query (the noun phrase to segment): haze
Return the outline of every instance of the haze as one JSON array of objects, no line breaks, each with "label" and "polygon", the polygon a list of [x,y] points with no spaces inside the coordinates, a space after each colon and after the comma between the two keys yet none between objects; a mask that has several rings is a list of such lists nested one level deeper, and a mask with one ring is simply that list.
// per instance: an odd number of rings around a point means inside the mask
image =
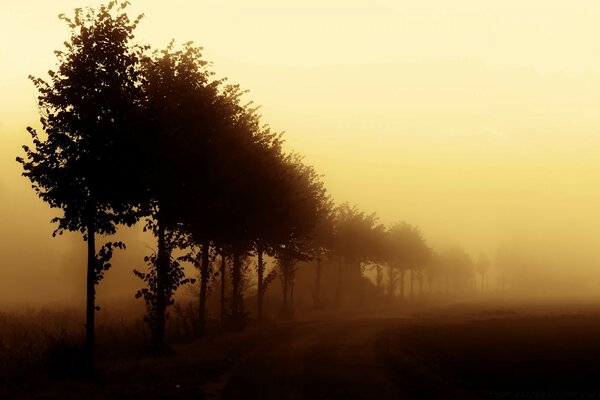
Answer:
[{"label": "haze", "polygon": [[[433,248],[461,245],[474,257],[482,251],[492,256],[499,247],[517,244],[529,260],[540,289],[558,290],[568,282],[572,289],[599,289],[600,167],[600,121],[597,112],[600,101],[600,54],[589,46],[600,36],[600,3],[593,1],[453,1],[450,8],[448,1],[228,1],[142,1],[134,2],[131,13],[145,13],[136,40],[161,47],[172,38],[202,45],[216,72],[252,91],[247,97],[263,107],[261,112],[274,129],[286,131],[287,145],[301,154],[324,175],[324,181],[336,202],[349,201],[367,212],[377,212],[383,224],[404,220],[419,226]],[[78,234],[53,239],[50,208],[35,196],[14,158],[29,139],[24,127],[38,122],[34,86],[26,79],[29,74],[43,77],[55,64],[53,50],[61,48],[68,31],[56,16],[87,4],[81,0],[36,1],[4,3],[0,15],[0,95],[0,239],[0,302],[29,303],[63,302],[82,298],[85,249]],[[156,245],[136,229],[124,233],[130,250],[125,259],[118,256],[98,295],[131,296],[131,289],[114,289],[137,284],[130,270],[140,265],[146,248]]]}]

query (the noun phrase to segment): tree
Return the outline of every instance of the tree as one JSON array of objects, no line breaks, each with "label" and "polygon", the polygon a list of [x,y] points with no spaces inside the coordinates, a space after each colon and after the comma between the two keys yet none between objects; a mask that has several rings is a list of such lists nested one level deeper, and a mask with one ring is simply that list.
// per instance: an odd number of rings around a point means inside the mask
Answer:
[{"label": "tree", "polygon": [[391,227],[389,231],[388,256],[391,267],[397,269],[399,273],[400,297],[404,298],[405,281],[404,280],[406,270],[411,271],[411,297],[413,293],[414,270],[419,270],[426,264],[431,257],[431,251],[426,244],[424,239],[418,227],[402,222]]},{"label": "tree", "polygon": [[323,301],[321,293],[321,285],[322,265],[323,259],[329,257],[332,248],[334,235],[334,217],[333,208],[331,203],[326,203],[323,215],[318,221],[315,227],[312,235],[310,239],[310,245],[312,253],[312,257],[315,262],[314,304],[314,308],[321,308],[323,304]]},{"label": "tree", "polygon": [[92,370],[95,329],[95,287],[110,266],[108,262],[114,248],[123,248],[123,243],[107,243],[97,254],[95,239],[97,234],[114,234],[118,223],[134,224],[138,216],[130,188],[135,187],[123,171],[130,169],[136,126],[135,117],[138,113],[140,95],[139,88],[139,64],[143,48],[132,45],[133,33],[141,18],[130,20],[124,10],[129,5],[127,1],[115,0],[96,8],[76,9],[73,17],[59,16],[70,28],[70,36],[63,51],[54,51],[58,59],[58,70],[48,72],[50,81],[30,76],[39,93],[37,100],[41,115],[42,135],[32,128],[27,128],[33,139],[33,147],[24,146],[25,158],[18,158],[24,169],[23,175],[30,179],[37,194],[52,207],[60,209],[62,214],[51,221],[58,224],[54,234],[61,234],[65,231],[80,231],[87,242],[87,272],[86,335],[85,349],[88,370]]},{"label": "tree", "polygon": [[485,275],[488,270],[489,270],[490,264],[490,263],[485,253],[480,253],[476,266],[477,273],[478,272],[481,276],[481,289],[482,293],[484,291],[485,283]]},{"label": "tree", "polygon": [[208,69],[209,63],[202,59],[202,49],[189,42],[177,50],[172,42],[164,50],[158,51],[143,59],[144,87],[144,108],[145,134],[142,140],[144,151],[139,153],[137,174],[144,187],[143,203],[145,214],[149,216],[153,232],[157,238],[158,249],[155,261],[148,266],[156,273],[155,291],[156,305],[148,311],[155,314],[150,318],[156,326],[152,330],[156,347],[163,347],[168,306],[174,292],[170,285],[184,280],[169,281],[169,276],[177,275],[177,267],[169,261],[173,250],[168,238],[185,237],[184,241],[175,240],[173,244],[198,250],[193,260],[188,256],[185,261],[193,261],[200,270],[200,282],[199,333],[204,330],[207,289],[211,270],[211,237],[206,234],[207,227],[214,223],[211,206],[215,203],[209,199],[211,183],[219,177],[216,159],[223,153],[218,136],[227,126],[231,117],[223,105],[228,103],[222,87],[223,80],[212,79],[214,74]]},{"label": "tree", "polygon": [[459,247],[452,247],[439,254],[438,260],[441,268],[446,279],[446,291],[468,291],[473,290],[474,267],[472,259],[468,253],[463,249]]},{"label": "tree", "polygon": [[431,257],[424,270],[425,279],[427,280],[428,290],[429,295],[431,295],[433,291],[433,287],[434,281],[440,277],[442,273],[442,270],[440,262],[440,258],[438,254],[432,251]]},{"label": "tree", "polygon": [[[180,247],[182,238],[178,231],[170,231],[162,237],[166,251],[169,256],[168,265],[163,276],[159,275],[160,270],[157,265],[159,261],[159,254],[155,253],[144,258],[148,266],[147,272],[143,272],[138,270],[134,270],[134,274],[146,283],[146,287],[137,291],[135,297],[144,299],[147,311],[144,319],[150,329],[155,349],[160,351],[164,351],[165,321],[169,316],[165,309],[174,303],[173,296],[179,286],[188,283],[194,283],[194,279],[186,278],[180,263],[181,259],[176,259],[171,256],[173,249]],[[150,228],[155,232],[158,228],[149,221]]]},{"label": "tree", "polygon": [[338,279],[336,291],[336,301],[339,306],[342,301],[343,266],[351,271],[349,284],[354,286],[358,293],[358,303],[362,304],[364,294],[363,263],[382,259],[384,254],[384,226],[377,223],[377,214],[366,214],[358,210],[356,206],[351,207],[348,203],[344,203],[335,209],[335,224],[333,248],[338,257]]}]

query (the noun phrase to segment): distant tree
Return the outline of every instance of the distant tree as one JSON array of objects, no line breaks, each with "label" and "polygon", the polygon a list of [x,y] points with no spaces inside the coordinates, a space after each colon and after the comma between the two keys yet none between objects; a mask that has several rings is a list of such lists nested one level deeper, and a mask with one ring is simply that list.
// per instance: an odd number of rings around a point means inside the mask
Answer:
[{"label": "distant tree", "polygon": [[480,274],[481,284],[480,289],[483,293],[485,286],[485,275],[487,271],[488,271],[490,267],[490,263],[487,257],[484,253],[480,253],[478,260],[476,264],[476,268],[477,272]]},{"label": "distant tree", "polygon": [[393,299],[396,295],[399,278],[399,269],[395,266],[391,262],[386,263],[387,287],[387,295]]},{"label": "distant tree", "polygon": [[280,214],[279,239],[274,241],[275,256],[279,265],[282,279],[283,301],[280,315],[285,318],[290,318],[294,315],[293,300],[293,295],[296,264],[300,261],[310,261],[315,255],[315,230],[320,222],[326,217],[331,208],[329,199],[323,183],[319,175],[314,168],[303,163],[300,156],[293,154],[286,158],[286,164],[288,173],[285,181],[281,199],[285,212]]},{"label": "distant tree", "polygon": [[38,101],[44,135],[39,135],[35,129],[27,128],[33,139],[33,147],[24,146],[26,157],[17,159],[23,166],[25,176],[30,179],[37,194],[52,207],[61,209],[62,215],[53,219],[59,225],[53,234],[61,234],[65,231],[80,231],[87,242],[87,285],[85,350],[89,371],[93,366],[93,352],[95,332],[95,287],[110,265],[108,261],[114,249],[124,247],[121,243],[107,243],[97,254],[95,238],[97,234],[114,234],[118,223],[133,224],[137,219],[134,194],[131,190],[135,185],[125,172],[131,167],[134,145],[135,117],[138,113],[140,94],[139,66],[143,48],[132,45],[133,33],[141,17],[131,21],[124,10],[129,5],[127,1],[114,0],[97,8],[76,9],[71,19],[63,14],[58,17],[67,23],[71,33],[64,50],[54,52],[58,59],[58,70],[48,72],[50,81],[29,76],[39,92]]},{"label": "distant tree", "polygon": [[404,298],[405,280],[405,271],[411,271],[411,297],[413,293],[414,272],[419,270],[428,262],[431,257],[431,250],[427,245],[418,227],[403,222],[394,225],[390,228],[388,238],[388,255],[391,266],[399,271],[400,298]]},{"label": "distant tree", "polygon": [[431,295],[433,291],[433,286],[434,282],[441,276],[442,272],[441,266],[438,254],[432,251],[430,259],[425,268],[423,272],[424,274],[424,278],[426,279],[428,288],[428,293]]},{"label": "distant tree", "polygon": [[322,268],[324,259],[327,259],[331,255],[334,237],[334,216],[333,204],[329,200],[323,203],[323,210],[321,218],[318,219],[311,236],[309,245],[311,249],[312,257],[315,262],[315,279],[313,297],[313,304],[315,308],[320,308],[323,304],[323,300],[321,292]]},{"label": "distant tree", "polygon": [[473,261],[469,254],[463,249],[458,247],[454,247],[444,251],[440,254],[438,259],[440,264],[440,268],[442,269],[446,279],[446,291],[468,291],[473,290],[474,274],[475,274]]},{"label": "distant tree", "polygon": [[248,233],[253,238],[252,246],[257,259],[256,265],[257,293],[257,318],[260,322],[263,318],[263,305],[266,292],[278,273],[276,269],[266,271],[265,255],[275,256],[275,248],[285,234],[284,226],[289,214],[290,205],[288,196],[290,175],[289,168],[286,162],[286,158],[282,151],[282,143],[281,134],[272,131],[268,125],[261,124],[257,109],[247,109],[248,117],[245,125],[250,131],[255,140],[248,150],[252,150],[252,175],[248,179],[252,188],[245,206],[246,216],[245,220]]},{"label": "distant tree", "polygon": [[362,304],[364,296],[363,270],[365,263],[383,258],[384,250],[384,227],[378,223],[376,214],[365,214],[355,206],[351,207],[347,202],[335,208],[335,224],[333,244],[333,249],[338,258],[338,274],[336,292],[336,303],[340,306],[342,299],[342,285],[344,265],[350,272],[349,277],[356,287],[358,304]]}]

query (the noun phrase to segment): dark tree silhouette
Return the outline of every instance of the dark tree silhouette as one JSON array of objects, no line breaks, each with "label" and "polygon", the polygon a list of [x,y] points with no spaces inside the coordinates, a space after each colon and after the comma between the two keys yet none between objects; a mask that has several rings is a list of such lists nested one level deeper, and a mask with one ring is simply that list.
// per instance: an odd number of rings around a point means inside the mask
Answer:
[{"label": "dark tree silhouette", "polygon": [[[162,240],[166,249],[165,253],[169,255],[168,265],[163,276],[159,276],[159,269],[157,265],[159,261],[159,255],[155,253],[144,258],[148,266],[147,272],[143,272],[138,270],[134,270],[134,274],[144,281],[147,287],[137,291],[135,297],[144,299],[147,311],[144,319],[150,328],[154,342],[155,349],[162,351],[165,332],[165,321],[168,317],[166,310],[167,307],[173,304],[173,296],[178,287],[187,283],[194,283],[194,279],[186,278],[180,263],[181,259],[176,259],[171,256],[173,249],[181,247],[182,238],[176,230],[163,233]],[[156,231],[158,228],[148,221],[149,229]]]},{"label": "dark tree silhouette", "polygon": [[364,263],[382,259],[384,252],[384,226],[377,223],[378,218],[375,213],[367,214],[361,211],[355,206],[351,207],[348,203],[344,203],[335,209],[335,225],[333,249],[338,258],[338,279],[336,287],[336,304],[341,306],[342,300],[343,273],[344,267],[350,271],[349,282],[358,291],[357,296],[358,304],[362,304],[364,297],[364,284],[363,273]]},{"label": "dark tree silhouette", "polygon": [[458,247],[454,247],[441,252],[438,259],[445,278],[446,290],[448,292],[452,291],[456,292],[465,291],[470,291],[474,289],[474,274],[475,276],[474,265],[472,259],[464,249]]},{"label": "dark tree silhouette", "polygon": [[[418,227],[403,222],[394,225],[390,228],[388,236],[389,240],[388,246],[388,257],[390,266],[398,271],[398,283],[400,287],[400,298],[404,299],[405,281],[405,271],[411,271],[411,297],[413,294],[414,271],[419,270],[428,262],[431,256],[431,251],[427,245]],[[396,277],[392,275],[389,276],[395,281]]]},{"label": "dark tree silhouette", "polygon": [[52,207],[61,209],[62,214],[51,221],[59,224],[54,234],[60,234],[64,231],[80,231],[87,243],[86,361],[90,372],[93,366],[93,353],[95,330],[95,286],[102,277],[114,248],[124,247],[121,243],[109,243],[97,253],[95,239],[97,234],[114,234],[118,223],[133,224],[138,219],[129,188],[133,187],[126,172],[132,165],[130,157],[134,141],[135,117],[138,113],[139,99],[139,63],[143,48],[132,45],[133,33],[141,17],[131,20],[124,11],[128,2],[116,0],[96,8],[76,9],[71,19],[63,14],[58,17],[67,23],[71,33],[64,50],[55,51],[58,61],[57,71],[49,71],[50,81],[30,76],[39,93],[38,99],[43,136],[32,128],[28,128],[33,140],[33,147],[24,146],[26,156],[18,159],[37,194]]},{"label": "dark tree silhouette", "polygon": [[[149,311],[156,314],[148,318],[154,323],[153,334],[154,342],[159,350],[164,344],[165,324],[168,316],[167,309],[174,291],[170,285],[184,281],[168,279],[178,274],[176,265],[170,262],[172,250],[191,244],[201,250],[196,261],[201,273],[199,331],[203,331],[208,281],[210,277],[210,254],[211,241],[198,226],[208,226],[214,221],[207,219],[210,204],[206,201],[211,175],[217,173],[213,160],[216,155],[214,140],[222,127],[228,123],[220,102],[224,96],[220,91],[222,80],[212,79],[213,73],[207,69],[208,63],[202,59],[202,49],[188,42],[177,51],[172,43],[165,49],[143,59],[145,134],[143,141],[144,152],[140,153],[137,175],[144,184],[143,208],[151,220],[152,231],[157,238],[158,248],[155,262],[148,264],[156,273],[155,291],[156,303]],[[187,240],[173,242],[177,247],[172,246],[168,239],[184,235]],[[196,228],[191,230],[192,220]]]},{"label": "dark tree silhouette", "polygon": [[481,282],[480,289],[483,292],[485,288],[485,276],[490,267],[490,263],[488,258],[485,253],[480,253],[478,260],[476,264],[476,270],[480,275]]},{"label": "dark tree silhouette", "polygon": [[323,306],[323,300],[321,292],[321,285],[323,260],[328,258],[331,254],[332,250],[334,235],[334,216],[332,202],[328,202],[324,204],[324,209],[322,217],[318,220],[310,239],[310,244],[312,257],[315,262],[315,279],[313,296],[314,298],[314,308],[320,308]]},{"label": "dark tree silhouette", "polygon": [[434,281],[438,280],[442,275],[443,270],[440,261],[440,257],[436,252],[432,251],[431,257],[424,270],[424,277],[427,282],[429,296],[433,293],[433,287]]},{"label": "dark tree silhouette", "polygon": [[297,261],[309,261],[315,254],[311,240],[314,236],[316,226],[326,215],[331,208],[329,199],[323,183],[319,175],[313,167],[304,164],[300,156],[293,154],[286,159],[288,173],[285,190],[280,197],[286,211],[282,214],[279,220],[280,228],[280,238],[275,247],[275,254],[281,273],[283,301],[280,316],[284,318],[290,318],[294,316],[293,299],[294,282]]}]

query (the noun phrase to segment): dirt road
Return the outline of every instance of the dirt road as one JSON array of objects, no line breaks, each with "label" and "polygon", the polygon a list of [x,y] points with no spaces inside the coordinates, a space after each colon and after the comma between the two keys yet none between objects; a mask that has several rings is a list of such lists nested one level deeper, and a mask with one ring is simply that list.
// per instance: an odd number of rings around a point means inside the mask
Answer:
[{"label": "dirt road", "polygon": [[392,325],[396,326],[401,322],[396,319],[375,319],[367,321],[363,319],[305,323],[251,352],[231,373],[222,394],[224,399],[273,399],[330,398],[334,399],[365,398],[398,399],[404,398],[398,389],[387,367],[380,346],[382,333]]},{"label": "dirt road", "polygon": [[221,383],[223,387],[213,391],[215,398],[232,399],[399,399],[436,398],[438,394],[465,399],[471,397],[464,393],[457,393],[453,390],[439,390],[442,383],[401,350],[401,346],[391,342],[394,333],[404,325],[414,323],[410,319],[398,317],[363,317],[303,323],[275,338],[269,343],[255,349],[234,366]]}]

